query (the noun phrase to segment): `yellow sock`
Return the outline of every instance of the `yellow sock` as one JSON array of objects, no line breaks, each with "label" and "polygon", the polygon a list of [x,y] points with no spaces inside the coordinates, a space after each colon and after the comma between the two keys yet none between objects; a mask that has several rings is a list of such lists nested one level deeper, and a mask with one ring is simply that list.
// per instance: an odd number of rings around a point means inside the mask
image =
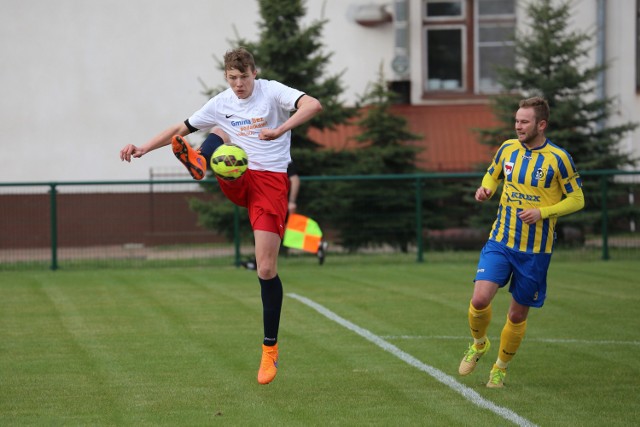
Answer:
[{"label": "yellow sock", "polygon": [[502,369],[506,369],[507,365],[515,355],[524,337],[526,330],[526,320],[520,323],[514,324],[507,316],[507,320],[501,334],[500,346],[496,365]]},{"label": "yellow sock", "polygon": [[470,302],[469,306],[468,315],[469,324],[476,349],[480,350],[484,347],[486,340],[486,333],[492,317],[492,310],[491,305],[481,310],[477,310]]}]

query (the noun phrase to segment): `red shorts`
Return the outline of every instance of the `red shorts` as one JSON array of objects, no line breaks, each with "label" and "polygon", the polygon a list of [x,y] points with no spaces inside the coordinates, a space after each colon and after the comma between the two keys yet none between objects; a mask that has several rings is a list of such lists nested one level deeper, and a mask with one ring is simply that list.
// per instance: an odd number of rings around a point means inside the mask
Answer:
[{"label": "red shorts", "polygon": [[286,173],[262,171],[256,171],[248,169],[240,178],[230,181],[217,178],[220,187],[225,196],[236,205],[247,208],[252,229],[272,232],[278,234],[282,238],[284,233],[284,229],[288,206],[289,179]]}]

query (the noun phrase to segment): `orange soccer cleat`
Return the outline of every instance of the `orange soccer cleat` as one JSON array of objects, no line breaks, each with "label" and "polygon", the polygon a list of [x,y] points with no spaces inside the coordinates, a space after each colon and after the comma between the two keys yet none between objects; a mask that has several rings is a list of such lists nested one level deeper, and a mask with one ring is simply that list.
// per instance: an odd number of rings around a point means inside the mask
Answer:
[{"label": "orange soccer cleat", "polygon": [[275,377],[277,373],[278,365],[278,343],[273,346],[265,346],[263,343],[262,347],[263,351],[257,378],[260,384],[269,384]]},{"label": "orange soccer cleat", "polygon": [[193,178],[197,180],[201,180],[205,177],[206,169],[206,159],[195,150],[179,135],[175,135],[172,139],[172,149],[174,154],[182,164],[183,163]]}]

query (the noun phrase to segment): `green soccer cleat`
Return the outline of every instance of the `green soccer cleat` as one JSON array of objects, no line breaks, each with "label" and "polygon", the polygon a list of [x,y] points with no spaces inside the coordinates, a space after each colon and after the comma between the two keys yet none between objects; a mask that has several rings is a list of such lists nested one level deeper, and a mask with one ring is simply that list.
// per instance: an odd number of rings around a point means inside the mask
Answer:
[{"label": "green soccer cleat", "polygon": [[504,387],[504,379],[507,373],[505,369],[500,369],[495,363],[491,371],[490,370],[490,375],[489,380],[486,385],[489,388],[500,388]]},{"label": "green soccer cleat", "polygon": [[475,344],[470,345],[463,358],[460,364],[459,369],[459,374],[463,376],[467,375],[472,373],[481,357],[486,354],[490,347],[490,342],[487,338],[483,350],[477,350]]}]

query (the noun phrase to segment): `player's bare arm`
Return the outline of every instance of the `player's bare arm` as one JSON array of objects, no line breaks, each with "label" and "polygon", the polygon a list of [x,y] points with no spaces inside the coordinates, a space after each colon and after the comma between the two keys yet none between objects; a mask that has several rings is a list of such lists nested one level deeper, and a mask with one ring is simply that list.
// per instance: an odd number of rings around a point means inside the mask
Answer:
[{"label": "player's bare arm", "polygon": [[259,139],[264,140],[272,140],[277,138],[288,131],[306,122],[321,112],[323,108],[320,102],[315,98],[308,95],[303,95],[298,101],[297,110],[282,125],[275,129],[270,129],[268,128],[262,129],[259,135]]},{"label": "player's bare arm", "polygon": [[181,122],[168,128],[161,132],[146,143],[140,146],[136,146],[133,144],[127,144],[120,152],[120,157],[122,161],[130,162],[132,158],[139,158],[151,151],[170,144],[171,142],[171,138],[175,135],[179,135],[183,136],[188,134],[189,130],[183,122]]}]

